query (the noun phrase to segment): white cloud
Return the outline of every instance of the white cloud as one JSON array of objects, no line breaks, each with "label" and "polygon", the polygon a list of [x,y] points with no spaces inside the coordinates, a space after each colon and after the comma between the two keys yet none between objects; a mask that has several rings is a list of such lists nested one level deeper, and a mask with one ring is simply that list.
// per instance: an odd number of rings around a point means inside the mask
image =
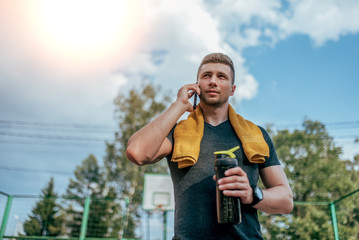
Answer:
[{"label": "white cloud", "polygon": [[332,40],[338,40],[342,35],[359,32],[359,23],[357,20],[357,15],[359,7],[359,2],[355,0],[292,0],[288,1],[272,0],[265,1],[259,0],[245,1],[225,0],[223,1],[211,1],[207,6],[208,11],[214,16],[220,20],[220,28],[224,35],[226,36],[224,40],[229,42],[231,46],[240,51],[249,46],[257,46],[263,44],[273,45],[280,40],[283,40],[294,34],[302,34],[310,37],[316,46],[320,46],[326,42]]},{"label": "white cloud", "polygon": [[238,87],[237,93],[239,100],[246,99],[251,99],[257,94],[258,84],[258,83],[253,76],[249,74],[245,74],[242,79],[241,83]]},{"label": "white cloud", "polygon": [[[246,92],[246,97],[240,97],[240,99],[248,99],[254,96],[251,92],[256,91],[257,85],[256,81],[252,75],[252,81],[248,81],[243,76],[247,74],[247,70],[243,65],[245,61],[239,52],[228,44],[225,37],[225,33],[220,29],[220,23],[223,19],[213,15],[205,6],[202,1],[185,1],[177,2],[159,1],[145,1],[141,4],[146,11],[143,15],[144,18],[142,27],[146,30],[144,36],[146,43],[132,58],[129,65],[123,66],[119,70],[124,71],[134,79],[140,79],[141,76],[154,76],[155,83],[171,89],[176,92],[179,87],[186,83],[195,82],[197,68],[202,58],[210,52],[223,52],[229,55],[234,61],[237,74],[237,84],[242,85],[243,92]],[[250,42],[253,39],[257,39],[260,33],[257,29],[247,29],[246,34]],[[161,64],[154,64],[153,58],[154,50],[165,52],[161,57]],[[254,82],[253,86],[249,85]]]},{"label": "white cloud", "polygon": [[359,23],[358,18],[359,2],[355,0],[325,0],[320,1],[308,0],[303,0],[301,1],[291,1],[290,10],[289,8],[290,14],[284,18],[277,24],[285,37],[296,33],[308,35],[314,41],[317,46],[320,46],[327,41],[332,40],[336,41],[341,36],[351,33],[355,33],[359,31]]},{"label": "white cloud", "polygon": [[[36,41],[28,25],[17,22],[16,29],[8,28],[13,23],[21,18],[20,14],[16,19],[15,14],[0,15],[0,34],[0,73],[1,99],[7,99],[8,105],[1,103],[3,116],[8,112],[13,117],[15,110],[27,116],[51,116],[58,119],[67,119],[71,116],[78,121],[88,122],[88,119],[104,121],[113,107],[112,102],[119,89],[125,91],[134,84],[139,84],[141,79],[146,78],[161,86],[165,89],[169,89],[175,94],[180,86],[186,83],[195,82],[197,67],[203,56],[210,52],[223,52],[229,55],[235,63],[238,91],[235,97],[239,100],[250,100],[256,96],[259,83],[245,66],[245,60],[241,54],[244,48],[263,45],[274,46],[277,42],[295,34],[308,35],[318,47],[330,40],[337,40],[341,35],[359,32],[359,22],[356,15],[359,8],[359,2],[355,0],[293,0],[289,1],[273,0],[255,0],[247,1],[227,0],[221,1],[217,0],[207,1],[196,0],[180,1],[154,0],[138,0],[138,20],[136,24],[137,33],[131,40],[132,45],[127,49],[102,55],[110,57],[106,59],[94,59],[90,61],[75,59],[59,60],[53,55],[39,51],[39,45],[33,45]],[[45,55],[54,57],[53,61],[47,61]]]}]

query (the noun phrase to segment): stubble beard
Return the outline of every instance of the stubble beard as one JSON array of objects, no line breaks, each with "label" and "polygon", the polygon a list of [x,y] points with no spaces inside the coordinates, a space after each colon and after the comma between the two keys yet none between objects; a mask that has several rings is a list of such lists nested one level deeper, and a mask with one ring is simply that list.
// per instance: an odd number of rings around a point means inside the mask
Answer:
[{"label": "stubble beard", "polygon": [[219,107],[226,103],[227,101],[228,103],[229,95],[227,98],[223,99],[219,98],[220,99],[210,99],[209,97],[209,99],[200,95],[199,98],[200,96],[200,101],[206,105],[212,107]]}]

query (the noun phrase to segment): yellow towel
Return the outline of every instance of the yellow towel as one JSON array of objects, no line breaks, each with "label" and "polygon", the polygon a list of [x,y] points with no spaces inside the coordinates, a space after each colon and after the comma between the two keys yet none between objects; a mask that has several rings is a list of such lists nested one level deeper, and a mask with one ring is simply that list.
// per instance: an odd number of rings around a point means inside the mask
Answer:
[{"label": "yellow towel", "polygon": [[199,156],[200,148],[200,144],[203,137],[204,125],[204,120],[202,111],[200,107],[197,107],[196,110],[191,113],[186,120],[183,120],[178,123],[173,133],[174,141],[172,160],[174,162],[178,162],[178,167],[183,168],[194,165],[197,161]]},{"label": "yellow towel", "polygon": [[[183,168],[194,165],[198,160],[200,149],[200,144],[203,137],[204,123],[203,113],[200,107],[199,107],[190,114],[186,120],[183,120],[178,123],[174,131],[174,143],[172,159],[173,162],[178,162],[178,167]],[[269,148],[263,137],[261,130],[253,123],[236,114],[235,110],[229,104],[229,120],[241,142],[243,146],[244,152],[250,162],[255,163],[262,163],[265,161],[265,157],[269,157]]]}]

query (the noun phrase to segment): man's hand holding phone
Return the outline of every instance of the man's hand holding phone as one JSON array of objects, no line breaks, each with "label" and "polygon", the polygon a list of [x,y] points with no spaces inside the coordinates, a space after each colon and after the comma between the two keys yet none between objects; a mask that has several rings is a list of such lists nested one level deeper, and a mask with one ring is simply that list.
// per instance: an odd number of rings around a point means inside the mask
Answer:
[{"label": "man's hand holding phone", "polygon": [[[199,94],[200,96],[200,91],[199,87],[197,83],[193,83],[195,84],[188,84],[183,86],[178,92],[177,96],[177,100],[188,105],[186,112],[187,111],[191,112],[196,109],[197,105],[197,99]],[[189,100],[193,95],[194,97],[194,103],[192,106],[192,104]]]}]

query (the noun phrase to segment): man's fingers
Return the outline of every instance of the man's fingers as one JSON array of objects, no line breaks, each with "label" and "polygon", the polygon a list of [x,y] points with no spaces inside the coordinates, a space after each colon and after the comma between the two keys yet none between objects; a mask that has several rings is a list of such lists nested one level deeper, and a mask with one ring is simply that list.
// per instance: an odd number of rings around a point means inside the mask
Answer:
[{"label": "man's fingers", "polygon": [[190,91],[188,94],[188,98],[190,99],[196,92],[197,91],[192,90],[194,91]]},{"label": "man's fingers", "polygon": [[219,185],[219,189],[222,190],[232,190],[247,189],[247,185],[245,183],[235,182],[231,182],[233,183],[228,183]]},{"label": "man's fingers", "polygon": [[232,176],[220,178],[218,181],[219,184],[223,184],[235,182],[245,182],[246,180],[245,178],[237,175],[232,175]]},{"label": "man's fingers", "polygon": [[188,91],[191,91],[192,92],[192,96],[195,92],[198,94],[200,94],[200,90],[199,85],[195,83],[196,84],[191,84],[187,85],[188,87]]},{"label": "man's fingers", "polygon": [[236,175],[240,176],[244,176],[247,177],[247,175],[242,168],[238,167],[236,167],[228,169],[225,173],[226,176]]},{"label": "man's fingers", "polygon": [[[182,97],[187,96],[187,99],[190,99],[194,94],[195,93],[200,94],[200,90],[198,86],[198,84],[186,84],[188,85],[184,85],[178,92],[178,96],[181,96],[182,94]],[[185,94],[187,95],[184,95]]]},{"label": "man's fingers", "polygon": [[[242,202],[247,204],[251,202],[252,200],[252,189],[251,189],[247,175],[240,167],[236,167],[230,169],[225,172],[226,177],[224,177],[218,180],[219,189],[223,192],[224,195],[232,197],[238,197],[240,198]],[[215,175],[213,178],[216,180]]]},{"label": "man's fingers", "polygon": [[239,197],[243,203],[250,203],[252,200],[251,195],[252,197],[252,190],[248,184],[244,183],[230,183],[228,184],[220,185],[219,188],[223,193],[226,196],[235,197]]},{"label": "man's fingers", "polygon": [[233,197],[237,197],[242,199],[246,197],[247,195],[247,191],[241,190],[224,190],[223,193],[226,196]]}]

